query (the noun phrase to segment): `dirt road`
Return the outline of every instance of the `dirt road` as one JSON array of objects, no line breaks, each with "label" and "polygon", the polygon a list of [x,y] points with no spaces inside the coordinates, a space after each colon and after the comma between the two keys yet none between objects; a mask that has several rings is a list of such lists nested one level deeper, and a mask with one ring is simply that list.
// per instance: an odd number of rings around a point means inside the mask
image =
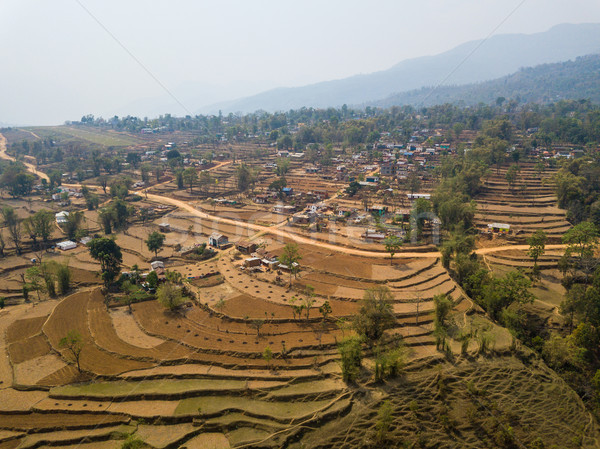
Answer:
[{"label": "dirt road", "polygon": [[[6,138],[0,133],[0,158],[7,160],[16,160],[7,154]],[[37,170],[36,166],[27,162],[22,162],[27,168],[30,172],[41,178],[45,179],[49,182],[49,177],[44,173]]]}]

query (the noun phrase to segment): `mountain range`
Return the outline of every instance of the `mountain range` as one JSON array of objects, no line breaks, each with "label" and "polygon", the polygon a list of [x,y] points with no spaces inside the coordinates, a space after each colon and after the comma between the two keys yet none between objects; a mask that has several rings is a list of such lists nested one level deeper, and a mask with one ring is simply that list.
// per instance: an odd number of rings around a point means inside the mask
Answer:
[{"label": "mountain range", "polygon": [[[530,71],[518,71],[522,68],[567,61],[582,56],[600,52],[600,24],[561,24],[545,32],[532,34],[512,34],[496,35],[486,39],[468,42],[444,53],[405,60],[386,70],[337,80],[322,82],[301,87],[279,88],[236,100],[223,102],[200,108],[199,113],[231,112],[282,111],[304,107],[320,108],[367,104],[397,104],[401,102],[414,103],[419,94],[415,91],[427,87],[437,87],[435,96],[429,95],[426,100],[428,104],[441,101],[445,98],[454,98],[449,90],[440,91],[439,87],[478,83],[499,78],[517,72],[513,77],[490,85],[499,92],[498,83],[510,83],[531,75]],[[504,90],[504,96],[514,96]],[[481,94],[482,99],[490,96]],[[404,93],[406,97],[394,94]]]},{"label": "mountain range", "polygon": [[493,80],[479,83],[474,83],[458,86],[425,87],[392,95],[382,100],[364,103],[364,106],[375,106],[385,108],[397,105],[428,106],[448,103],[459,104],[467,106],[482,103],[488,104],[500,97],[508,99],[518,99],[523,102],[546,103],[563,99],[588,99],[595,103],[600,103],[600,54],[577,57],[575,60],[550,64],[544,64],[534,67],[522,69],[513,74]]}]

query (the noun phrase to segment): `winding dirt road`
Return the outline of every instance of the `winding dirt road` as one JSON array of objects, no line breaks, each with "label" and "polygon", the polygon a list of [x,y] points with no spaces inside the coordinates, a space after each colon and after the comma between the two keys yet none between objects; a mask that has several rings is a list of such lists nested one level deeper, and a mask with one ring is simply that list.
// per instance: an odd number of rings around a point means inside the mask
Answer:
[{"label": "winding dirt road", "polygon": [[[6,138],[0,133],[0,158],[13,161],[16,159],[7,154]],[[28,162],[22,161],[22,162],[27,168],[30,172],[41,178],[45,179],[49,182],[49,177],[44,173],[37,170],[36,166]]]},{"label": "winding dirt road", "polygon": [[[138,193],[145,193],[148,199],[164,204],[169,204],[177,207],[197,217],[219,223],[230,225],[259,233],[270,234],[284,239],[288,239],[302,244],[315,245],[320,248],[351,255],[375,258],[389,258],[388,253],[355,249],[319,241],[288,232],[277,227],[272,227],[216,216],[199,210],[186,202],[165,196],[152,194],[143,190]],[[507,245],[477,249],[475,252],[480,255],[509,250],[529,250],[529,245]],[[429,252],[400,252],[395,255],[396,258],[437,258],[441,256],[440,251],[431,251]],[[0,133],[0,158],[11,160],[15,159],[6,153],[6,138]],[[42,178],[49,179],[45,173],[41,172],[31,163],[23,162],[29,171]],[[545,249],[563,249],[567,245],[547,245]],[[73,187],[80,187],[80,184],[72,184]]]}]

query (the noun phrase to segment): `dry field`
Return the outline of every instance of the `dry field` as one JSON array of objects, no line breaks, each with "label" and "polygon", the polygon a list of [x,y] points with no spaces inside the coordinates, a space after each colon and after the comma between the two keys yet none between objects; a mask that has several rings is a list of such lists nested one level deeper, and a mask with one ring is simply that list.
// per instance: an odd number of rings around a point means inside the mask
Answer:
[{"label": "dry field", "polygon": [[494,168],[490,168],[489,174],[484,183],[483,190],[477,197],[476,225],[483,230],[487,229],[487,223],[507,223],[511,225],[511,231],[517,238],[522,239],[541,229],[547,233],[551,241],[557,241],[571,226],[567,220],[565,211],[557,207],[557,201],[551,176],[556,173],[556,169],[546,168],[540,175],[533,168],[533,163],[521,163],[515,186],[511,188],[505,179],[507,167],[502,168],[498,171]]},{"label": "dry field", "polygon": [[[508,355],[512,339],[507,331],[492,324],[459,288],[435,256],[386,258],[351,256],[350,247],[382,252],[382,244],[360,242],[361,227],[333,227],[317,234],[284,225],[286,217],[272,214],[264,207],[251,204],[241,207],[215,206],[201,199],[226,195],[235,188],[235,165],[219,162],[210,173],[220,181],[203,192],[176,191],[170,178],[151,190],[186,200],[202,211],[233,220],[279,227],[289,232],[312,237],[314,244],[299,244],[301,271],[292,280],[287,273],[267,272],[252,273],[241,267],[244,258],[233,248],[218,251],[216,258],[200,262],[185,260],[174,248],[204,242],[214,230],[228,235],[233,243],[245,237],[264,244],[265,251],[278,256],[287,240],[252,231],[242,225],[193,216],[191,211],[161,209],[145,227],[138,223],[116,236],[124,257],[124,270],[136,264],[144,271],[154,257],[143,240],[164,221],[172,226],[160,255],[168,268],[184,275],[197,299],[176,312],[165,311],[155,300],[136,303],[130,307],[106,307],[97,274],[99,267],[83,246],[67,253],[47,254],[48,259],[67,260],[73,271],[74,293],[60,299],[11,306],[0,313],[0,449],[45,447],[88,448],[120,447],[124,439],[133,434],[152,448],[299,447],[358,447],[372,445],[377,409],[383,400],[390,399],[394,420],[383,448],[415,443],[425,447],[498,447],[501,438],[514,438],[528,448],[539,435],[545,444],[598,446],[598,427],[573,391],[526,351],[519,360]],[[400,377],[376,383],[372,374],[376,353],[366,348],[359,388],[342,382],[337,342],[353,334],[349,324],[358,311],[366,288],[389,287],[397,323],[387,334],[401,338],[407,363]],[[505,191],[504,174],[491,175],[479,200],[478,221],[508,221],[522,236],[550,223],[553,237],[565,231],[564,213],[555,208],[552,190],[533,175],[531,167],[522,164],[521,179],[529,188],[518,195]],[[0,260],[0,293],[16,299],[33,252]],[[543,276],[537,287],[538,305],[554,312],[559,291],[555,281],[558,253],[550,251],[539,260]],[[433,327],[433,296],[444,293],[455,303],[449,319],[449,349],[445,354],[437,350]],[[302,165],[294,163],[287,181],[299,190],[325,190],[332,196],[343,185],[302,173]],[[485,255],[485,260],[495,272],[532,265],[521,250]],[[76,368],[72,354],[58,343],[72,329],[82,335],[81,374]],[[455,336],[472,331],[491,336],[493,350],[485,356],[480,355],[475,337],[464,349]],[[298,317],[292,306],[305,303],[307,286],[314,288],[311,306]],[[276,178],[271,170],[260,172],[257,191]],[[98,229],[97,211],[85,213],[91,233]],[[44,204],[16,204],[22,217]],[[127,135],[95,135],[93,139],[127,139]],[[332,313],[325,318],[318,309],[328,300]],[[325,241],[344,247],[339,250],[319,244]],[[249,161],[260,170],[264,161]]]}]

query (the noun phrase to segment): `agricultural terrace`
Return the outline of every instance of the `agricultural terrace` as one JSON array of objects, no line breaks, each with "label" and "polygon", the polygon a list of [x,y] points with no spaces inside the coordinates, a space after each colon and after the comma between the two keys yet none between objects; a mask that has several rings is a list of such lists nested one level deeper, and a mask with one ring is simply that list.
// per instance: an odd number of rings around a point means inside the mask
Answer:
[{"label": "agricultural terrace", "polygon": [[[0,261],[0,291],[6,307],[0,310],[0,448],[73,447],[118,447],[137,438],[151,448],[299,447],[360,447],[402,441],[422,447],[512,447],[572,446],[597,447],[598,425],[579,395],[541,359],[550,360],[543,341],[535,351],[524,345],[532,342],[503,317],[511,312],[527,319],[545,339],[568,328],[562,312],[565,248],[560,239],[573,227],[557,204],[557,164],[541,163],[523,130],[502,136],[524,156],[515,157],[505,148],[492,166],[491,150],[476,139],[497,132],[497,121],[484,122],[471,130],[424,125],[400,131],[402,121],[375,132],[376,117],[356,121],[362,128],[339,125],[354,118],[321,118],[308,129],[298,117],[280,121],[275,117],[255,121],[255,133],[230,130],[221,118],[192,118],[180,128],[178,119],[153,123],[136,119],[87,120],[63,126],[3,130],[1,157],[29,180],[32,186],[4,186],[2,204],[14,212],[14,222],[29,226],[42,210],[53,215],[50,229],[43,239],[31,231],[11,240],[11,220],[2,217],[3,257]],[[112,237],[121,252],[115,279],[100,276],[101,266],[82,238]],[[484,296],[511,274],[533,298],[522,305],[518,298],[499,310],[492,309]],[[359,324],[369,315],[364,296],[383,294],[385,309],[374,321],[386,326],[374,339]],[[61,267],[70,271],[68,288],[53,293],[44,280]],[[549,243],[534,261],[527,239],[543,228]],[[174,306],[160,300],[165,285],[174,285],[183,296]],[[467,145],[486,157],[469,167]],[[511,232],[490,231],[489,223],[509,224]],[[69,237],[76,247],[61,252],[56,246]],[[78,219],[60,223],[53,218],[63,211]],[[296,263],[283,263],[292,251]],[[152,247],[152,232],[160,234]]]}]

